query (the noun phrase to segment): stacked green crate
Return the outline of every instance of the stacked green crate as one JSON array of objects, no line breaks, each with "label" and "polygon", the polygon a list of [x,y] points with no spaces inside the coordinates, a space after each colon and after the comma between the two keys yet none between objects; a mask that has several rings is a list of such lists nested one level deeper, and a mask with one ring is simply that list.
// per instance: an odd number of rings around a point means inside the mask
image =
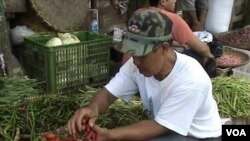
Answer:
[{"label": "stacked green crate", "polygon": [[108,36],[89,32],[80,31],[78,32],[73,32],[80,40],[81,42],[75,44],[63,45],[55,47],[49,47],[45,46],[46,42],[53,37],[57,37],[57,34],[51,33],[40,35],[36,35],[30,36],[25,38],[26,47],[25,52],[25,63],[26,72],[32,77],[36,78],[40,81],[44,81],[46,85],[46,89],[51,92],[58,93],[71,93],[86,85],[95,86],[99,86],[105,84],[109,79],[110,52],[110,48],[112,44],[112,38]]}]

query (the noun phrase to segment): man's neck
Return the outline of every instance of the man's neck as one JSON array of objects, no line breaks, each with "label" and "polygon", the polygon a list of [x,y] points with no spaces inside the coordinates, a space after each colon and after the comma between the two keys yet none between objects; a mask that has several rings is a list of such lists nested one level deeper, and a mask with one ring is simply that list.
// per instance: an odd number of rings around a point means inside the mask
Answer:
[{"label": "man's neck", "polygon": [[163,69],[162,69],[161,73],[160,73],[156,76],[154,76],[156,80],[160,81],[166,78],[170,73],[174,67],[175,63],[177,59],[177,57],[176,53],[172,50],[167,54],[166,55],[165,60],[167,61],[164,61]]}]

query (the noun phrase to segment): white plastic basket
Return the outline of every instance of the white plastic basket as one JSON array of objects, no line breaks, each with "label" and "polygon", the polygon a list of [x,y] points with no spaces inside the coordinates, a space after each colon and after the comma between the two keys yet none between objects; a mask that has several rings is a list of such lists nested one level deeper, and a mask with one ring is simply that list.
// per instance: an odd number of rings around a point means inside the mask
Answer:
[{"label": "white plastic basket", "polygon": [[221,118],[221,124],[224,125],[249,125],[250,123],[250,117],[246,117],[244,118]]},{"label": "white plastic basket", "polygon": [[[250,80],[250,62],[246,63],[248,64],[238,67],[232,69],[233,73],[233,76],[238,77],[246,78],[246,79]],[[249,55],[247,56],[250,56],[250,51],[248,51],[244,50],[245,53]]]},{"label": "white plastic basket", "polygon": [[233,69],[233,76],[238,77],[244,78],[250,80],[250,71],[248,72],[240,71],[242,70]]}]

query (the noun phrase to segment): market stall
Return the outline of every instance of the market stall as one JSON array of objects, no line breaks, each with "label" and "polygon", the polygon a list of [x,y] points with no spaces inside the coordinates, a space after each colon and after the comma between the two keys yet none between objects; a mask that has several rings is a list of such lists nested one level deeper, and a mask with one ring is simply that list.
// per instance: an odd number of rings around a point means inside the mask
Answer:
[{"label": "market stall", "polygon": [[[8,140],[13,141],[48,141],[55,140],[68,141],[72,140],[66,128],[67,123],[70,118],[78,108],[86,106],[93,95],[112,79],[119,70],[121,66],[121,55],[111,48],[113,47],[112,36],[114,27],[125,28],[127,20],[135,9],[144,6],[141,0],[132,1],[126,0],[101,0],[97,1],[79,0],[74,1],[56,0],[34,0],[26,1],[17,8],[9,8],[8,12],[12,13],[11,22],[12,32],[16,28],[25,28],[25,32],[30,34],[14,36],[22,39],[20,44],[16,45],[13,41],[9,39],[8,22],[6,21],[3,0],[0,0],[0,110],[0,141]],[[236,29],[223,32],[213,35],[222,46],[222,53],[217,53],[221,56],[216,56],[217,72],[216,77],[212,78],[211,77],[213,96],[217,103],[222,123],[232,125],[236,124],[249,125],[250,121],[250,33],[250,25],[245,25]],[[125,126],[143,120],[148,119],[146,110],[138,94],[134,94],[135,96],[128,102],[118,99],[109,107],[108,111],[97,119],[97,124],[104,128],[112,129],[116,127]],[[13,77],[7,77],[1,74],[2,64],[4,59],[7,70],[3,73],[12,76],[12,64],[10,59],[11,53],[11,47],[13,47],[13,52],[18,52],[20,63],[24,73],[13,74]],[[83,136],[89,139],[96,140],[96,133],[87,125],[87,129],[82,132]],[[85,119],[84,125],[90,119]]]}]

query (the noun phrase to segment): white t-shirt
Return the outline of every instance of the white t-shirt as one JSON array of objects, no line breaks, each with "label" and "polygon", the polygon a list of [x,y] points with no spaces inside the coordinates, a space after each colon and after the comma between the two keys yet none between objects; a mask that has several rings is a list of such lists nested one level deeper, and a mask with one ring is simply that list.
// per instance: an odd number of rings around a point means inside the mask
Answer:
[{"label": "white t-shirt", "polygon": [[212,85],[209,77],[202,67],[197,61],[190,57],[176,52],[177,56],[177,59],[173,69],[167,77],[161,81],[156,80],[154,77],[145,77],[144,75],[140,74],[137,68],[133,63],[132,57],[124,64],[114,78],[105,86],[113,95],[126,101],[129,101],[132,96],[138,92],[140,92],[141,99],[151,118],[161,125],[184,136],[189,135],[198,138],[204,138],[217,137],[221,136],[221,123],[216,102],[213,98],[212,93]]}]

